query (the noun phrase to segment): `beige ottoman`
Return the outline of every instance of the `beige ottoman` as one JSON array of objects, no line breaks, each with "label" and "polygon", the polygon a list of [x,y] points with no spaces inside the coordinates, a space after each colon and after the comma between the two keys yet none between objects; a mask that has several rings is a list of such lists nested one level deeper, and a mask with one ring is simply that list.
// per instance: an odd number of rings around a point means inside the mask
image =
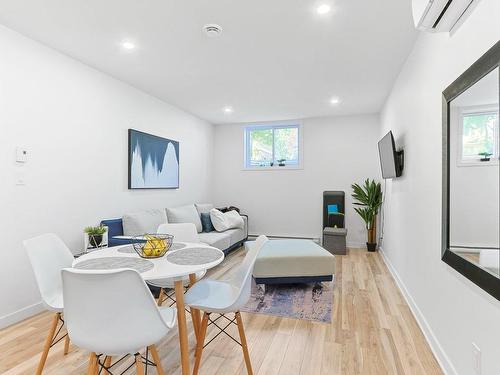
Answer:
[{"label": "beige ottoman", "polygon": [[311,240],[293,239],[286,239],[284,240],[271,240],[264,244],[259,254],[254,267],[253,274],[257,284],[275,284],[298,283],[305,283],[327,281],[332,281],[335,268],[335,256]]}]

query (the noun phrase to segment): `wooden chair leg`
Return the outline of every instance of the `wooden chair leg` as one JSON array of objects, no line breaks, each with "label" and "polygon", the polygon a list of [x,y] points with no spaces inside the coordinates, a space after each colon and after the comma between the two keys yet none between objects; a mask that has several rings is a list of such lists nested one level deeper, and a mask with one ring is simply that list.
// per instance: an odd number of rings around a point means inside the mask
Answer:
[{"label": "wooden chair leg", "polygon": [[163,288],[160,288],[160,291],[159,296],[157,301],[157,305],[160,306],[161,306],[163,301],[165,292]]},{"label": "wooden chair leg", "polygon": [[95,375],[97,371],[97,357],[95,353],[91,353],[89,357],[89,362],[88,366],[87,375]]},{"label": "wooden chair leg", "polygon": [[64,345],[64,355],[67,355],[69,351],[70,340],[69,335],[66,335]]},{"label": "wooden chair leg", "polygon": [[[106,356],[105,359],[104,364],[105,368],[109,368],[111,366],[112,360],[112,356]],[[104,369],[104,374],[112,374],[109,371],[105,370]]]},{"label": "wooden chair leg", "polygon": [[141,355],[138,352],[135,356],[135,362],[137,371],[137,375],[144,375],[144,366],[143,364]]},{"label": "wooden chair leg", "polygon": [[[194,331],[197,341],[199,340],[200,322],[200,312],[198,309],[190,308],[190,311],[193,325]],[[196,274],[191,274],[189,275],[190,283],[190,287],[192,287],[196,282]]]},{"label": "wooden chair leg", "polygon": [[245,361],[246,366],[248,375],[253,375],[253,374],[249,353],[246,338],[240,312],[239,311],[235,313],[236,316],[238,329],[241,343]]},{"label": "wooden chair leg", "polygon": [[154,363],[155,363],[157,372],[158,375],[164,375],[164,371],[162,367],[160,358],[157,351],[156,345],[152,345],[147,348],[151,351]]},{"label": "wooden chair leg", "polygon": [[36,371],[36,375],[41,375],[52,343],[58,324],[60,317],[60,313],[56,313],[54,316],[45,342],[43,351]]},{"label": "wooden chair leg", "polygon": [[206,311],[203,316],[199,333],[199,337],[197,343],[195,357],[195,362],[193,371],[193,375],[197,375],[198,373],[201,361],[202,353],[205,340],[208,323],[209,317],[209,315]]}]

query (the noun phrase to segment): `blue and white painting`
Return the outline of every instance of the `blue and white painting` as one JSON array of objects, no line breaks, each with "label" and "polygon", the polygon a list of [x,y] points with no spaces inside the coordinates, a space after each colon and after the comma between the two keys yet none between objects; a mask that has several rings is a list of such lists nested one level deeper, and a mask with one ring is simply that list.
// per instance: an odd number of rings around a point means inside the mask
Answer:
[{"label": "blue and white painting", "polygon": [[179,187],[179,142],[145,133],[133,129],[129,129],[129,189],[145,189],[149,188],[166,189],[174,189]]}]

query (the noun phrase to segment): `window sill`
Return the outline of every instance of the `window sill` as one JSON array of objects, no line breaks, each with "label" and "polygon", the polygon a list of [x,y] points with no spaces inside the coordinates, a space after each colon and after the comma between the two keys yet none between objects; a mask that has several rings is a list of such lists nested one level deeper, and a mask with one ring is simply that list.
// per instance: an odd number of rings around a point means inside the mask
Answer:
[{"label": "window sill", "polygon": [[300,165],[293,165],[291,166],[276,166],[250,167],[245,167],[241,170],[246,171],[269,171],[290,170],[303,170],[303,167]]},{"label": "window sill", "polygon": [[476,161],[478,160],[468,162],[464,161],[458,161],[457,163],[457,167],[479,167],[498,166],[500,164],[498,159],[494,159],[496,160],[484,161],[486,162]]}]

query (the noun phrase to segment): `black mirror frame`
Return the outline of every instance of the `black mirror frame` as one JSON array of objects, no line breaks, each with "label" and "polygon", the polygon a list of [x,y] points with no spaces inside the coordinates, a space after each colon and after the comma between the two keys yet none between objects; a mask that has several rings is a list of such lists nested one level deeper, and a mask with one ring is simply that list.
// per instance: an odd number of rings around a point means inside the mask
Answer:
[{"label": "black mirror frame", "polygon": [[500,301],[500,279],[487,271],[451,251],[449,245],[450,235],[449,231],[450,207],[450,188],[449,183],[450,173],[449,169],[450,151],[450,142],[449,138],[450,128],[450,120],[449,116],[450,102],[476,83],[481,79],[492,71],[500,66],[500,40],[478,60],[443,91],[442,96],[442,132],[443,150],[442,199],[442,260],[485,291]]}]

